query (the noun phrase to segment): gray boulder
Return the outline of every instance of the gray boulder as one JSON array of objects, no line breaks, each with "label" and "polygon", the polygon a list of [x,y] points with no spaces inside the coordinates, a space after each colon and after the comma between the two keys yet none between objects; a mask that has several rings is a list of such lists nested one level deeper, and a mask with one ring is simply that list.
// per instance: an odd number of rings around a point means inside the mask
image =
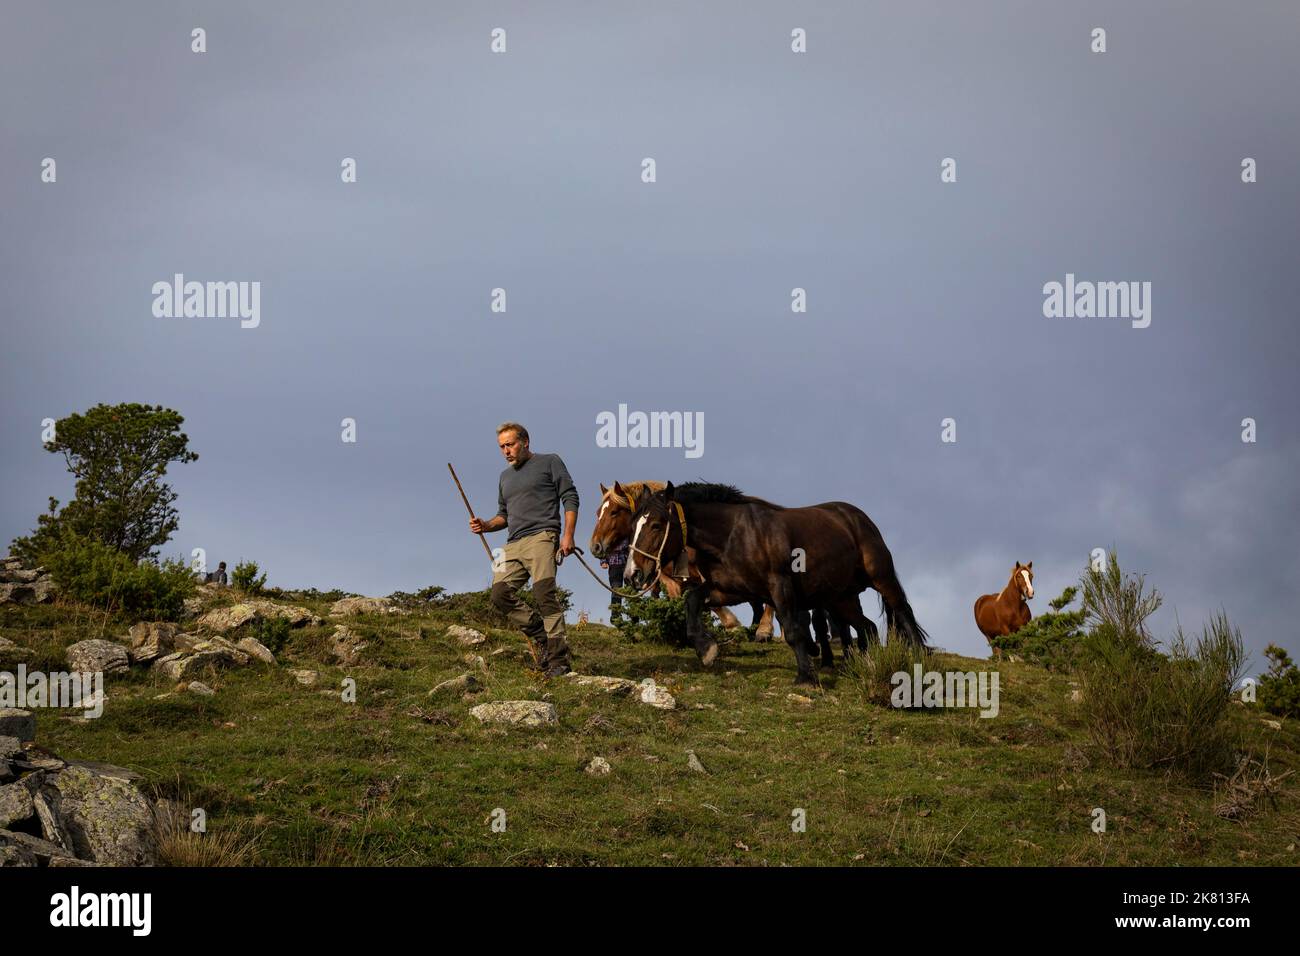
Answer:
[{"label": "gray boulder", "polygon": [[472,693],[481,690],[483,686],[476,676],[471,673],[465,673],[456,677],[440,683],[428,692],[427,697],[432,698],[446,694],[455,694]]},{"label": "gray boulder", "polygon": [[70,670],[78,672],[105,673],[123,672],[129,670],[129,658],[126,648],[119,644],[105,640],[94,639],[75,643],[66,649],[66,657]]},{"label": "gray boulder", "polygon": [[132,661],[139,663],[147,663],[174,651],[176,637],[179,631],[178,625],[168,622],[141,622],[132,626],[129,630],[130,645],[129,654]]},{"label": "gray boulder", "polygon": [[125,866],[155,865],[158,861],[158,849],[154,828],[153,805],[131,780],[129,770],[119,774],[99,772],[84,765],[70,764],[52,778],[52,786],[58,791],[61,815],[77,857],[104,865]]},{"label": "gray boulder", "polygon": [[525,727],[536,727],[558,724],[558,713],[553,703],[546,702],[526,700],[524,701],[503,701],[482,704],[470,709],[470,714],[483,723],[495,723]]},{"label": "gray boulder", "polygon": [[246,654],[251,658],[270,665],[276,665],[275,655],[264,645],[252,637],[245,637],[236,642],[236,648]]}]

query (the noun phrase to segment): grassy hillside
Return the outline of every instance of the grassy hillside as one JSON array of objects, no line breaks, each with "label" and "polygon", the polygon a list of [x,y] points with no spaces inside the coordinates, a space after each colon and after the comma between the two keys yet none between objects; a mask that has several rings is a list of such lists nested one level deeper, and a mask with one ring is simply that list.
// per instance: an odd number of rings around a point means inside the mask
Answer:
[{"label": "grassy hillside", "polygon": [[[655,681],[677,697],[677,710],[664,711],[564,679],[545,682],[527,672],[521,636],[434,612],[349,618],[348,626],[368,641],[359,666],[337,667],[327,650],[333,623],[293,631],[276,667],[261,665],[204,674],[215,697],[188,694],[145,670],[109,678],[105,714],[90,722],[38,711],[37,743],[62,756],[106,761],[136,769],[158,793],[207,810],[209,835],[251,848],[251,861],[262,864],[1041,865],[1295,864],[1300,833],[1300,802],[1293,787],[1242,820],[1220,818],[1216,793],[1155,771],[1116,771],[1103,764],[1087,742],[1068,677],[1023,664],[1001,664],[1001,714],[984,720],[973,710],[897,711],[868,703],[848,675],[829,672],[809,703],[792,699],[793,656],[784,644],[730,643],[713,673],[700,672],[690,651],[627,641],[603,625],[570,628],[577,671]],[[89,637],[125,638],[126,625],[83,607],[0,607],[0,635],[31,651],[28,668],[64,669],[63,647]],[[1275,731],[1254,706],[1232,708],[1242,750],[1266,761],[1274,776],[1300,767],[1300,736],[1290,723]],[[559,726],[536,729],[485,727],[468,713],[475,703],[546,698],[559,709]],[[431,687],[470,670],[485,686],[476,694],[427,699]],[[480,627],[491,641],[470,649],[443,634],[452,622]],[[933,656],[930,669],[986,670],[992,663],[943,654]],[[296,667],[319,671],[316,687],[302,686],[289,672]],[[607,776],[583,772],[597,755],[613,767]],[[1106,834],[1090,830],[1095,806],[1108,814]],[[344,677],[356,680],[357,703],[340,700]],[[806,832],[792,832],[794,809],[806,810]],[[505,832],[490,828],[494,809],[505,810]],[[466,654],[482,654],[486,668],[466,664]],[[300,601],[324,617],[329,604]],[[705,772],[687,765],[692,750]]]}]

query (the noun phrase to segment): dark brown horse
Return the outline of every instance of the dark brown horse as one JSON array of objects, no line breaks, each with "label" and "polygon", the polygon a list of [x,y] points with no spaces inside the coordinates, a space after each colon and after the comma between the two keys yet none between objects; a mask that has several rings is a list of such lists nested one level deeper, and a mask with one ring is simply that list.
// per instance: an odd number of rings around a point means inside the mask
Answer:
[{"label": "dark brown horse", "polygon": [[[1028,602],[1034,595],[1032,561],[1025,565],[1017,561],[1006,586],[997,594],[986,594],[977,599],[974,606],[975,620],[978,628],[991,643],[993,638],[1011,634],[1028,624],[1032,617]],[[1001,648],[995,648],[995,656],[1001,660]]]},{"label": "dark brown horse", "polygon": [[[602,496],[589,545],[592,555],[601,560],[621,542],[630,539],[633,527],[632,517],[638,500],[644,495],[664,488],[663,482],[648,481],[621,483],[616,481],[612,489],[600,484]],[[772,640],[774,608],[754,602],[751,607],[755,641],[765,642]],[[667,571],[661,569],[658,585],[669,597],[678,598],[682,593],[681,583]],[[742,627],[740,622],[728,608],[707,601],[724,628]]]},{"label": "dark brown horse", "polygon": [[636,507],[631,556],[633,585],[638,587],[684,551],[703,577],[703,583],[686,591],[688,628],[701,661],[708,667],[718,654],[700,619],[706,593],[718,595],[725,603],[760,601],[774,605],[783,633],[796,655],[798,670],[795,683],[816,684],[809,653],[808,613],[822,606],[847,620],[863,617],[857,596],[870,586],[880,593],[893,635],[923,648],[928,637],[918,623],[894,570],[893,559],[873,522],[859,509],[841,502],[791,509],[743,494],[732,486],[692,482],[676,488],[669,482],[664,489],[644,497]]}]

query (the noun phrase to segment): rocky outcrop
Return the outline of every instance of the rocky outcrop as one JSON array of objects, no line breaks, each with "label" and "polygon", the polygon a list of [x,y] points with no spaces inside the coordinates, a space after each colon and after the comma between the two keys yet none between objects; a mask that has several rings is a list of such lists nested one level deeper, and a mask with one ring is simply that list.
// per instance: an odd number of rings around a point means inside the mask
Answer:
[{"label": "rocky outcrop", "polygon": [[57,591],[57,587],[52,578],[44,568],[24,569],[20,560],[12,557],[0,558],[0,604],[11,603],[26,605],[44,604],[52,601]]},{"label": "rocky outcrop", "polygon": [[105,674],[128,671],[130,664],[127,649],[120,644],[103,640],[93,639],[75,643],[66,649],[66,658],[69,669],[74,672],[91,673],[101,672]]},{"label": "rocky outcrop", "polygon": [[363,614],[394,614],[403,613],[388,597],[352,597],[340,599],[333,604],[330,609],[330,616],[349,616]]},{"label": "rocky outcrop", "polygon": [[223,635],[240,629],[258,620],[284,619],[291,627],[322,624],[324,620],[304,607],[279,604],[271,601],[259,599],[250,599],[241,603],[212,609],[204,614],[195,622],[195,626],[208,631]]},{"label": "rocky outcrop", "polygon": [[481,722],[524,727],[538,727],[558,724],[558,713],[554,705],[548,702],[527,700],[523,701],[502,701],[482,704],[472,708],[469,713]]},{"label": "rocky outcrop", "polygon": [[36,747],[33,743],[20,744],[14,737],[0,736],[0,866],[145,866],[158,864],[157,806],[137,785],[138,775],[123,768],[85,761],[63,760]]}]

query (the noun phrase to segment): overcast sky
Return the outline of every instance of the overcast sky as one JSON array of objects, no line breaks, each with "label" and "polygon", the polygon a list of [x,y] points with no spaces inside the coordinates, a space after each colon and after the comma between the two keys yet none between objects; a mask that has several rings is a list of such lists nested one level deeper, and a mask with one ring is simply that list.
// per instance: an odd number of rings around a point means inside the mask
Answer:
[{"label": "overcast sky", "polygon": [[[242,2],[6,3],[0,37],[1,538],[28,532],[49,495],[68,499],[73,480],[40,443],[40,423],[103,402],[153,402],[179,410],[199,461],[172,469],[182,523],[164,553],[259,561],[273,584],[383,594],[437,583],[455,591],[486,587],[490,571],[445,468],[453,461],[476,508],[492,514],[500,468],[493,426],[517,418],[532,431],[534,450],[562,454],[582,493],[578,543],[587,545],[600,481],[720,479],[786,505],[851,500],[880,525],[921,623],[949,650],[987,654],[970,611],[976,596],[1002,588],[1016,560],[1035,561],[1038,612],[1080,573],[1093,547],[1112,547],[1167,597],[1155,630],[1194,629],[1221,606],[1242,629],[1257,669],[1270,640],[1297,652],[1297,358],[1300,130],[1299,8],[1294,2],[996,3],[669,2],[439,3]],[[237,318],[155,318],[151,286],[180,272],[189,280],[261,282],[260,325],[242,329]],[[619,407],[704,414],[704,451],[597,447],[596,416]],[[1043,285],[1078,280],[1151,282],[1151,322],[1043,316]],[[599,618],[603,593],[573,564],[559,578]],[[1242,158],[1258,161],[1258,183],[1241,182]],[[957,182],[939,182],[943,158],[957,160]],[[793,288],[807,289],[808,312],[791,312]],[[207,53],[190,52],[193,28],[206,29]],[[1106,28],[1107,53],[1090,52],[1095,26]],[[341,182],[343,158],[356,158],[358,182]],[[792,29],[807,30],[807,53],[791,52]],[[57,160],[57,183],[40,182],[44,158]],[[1257,420],[1258,442],[1241,442],[1244,417]],[[941,421],[956,419],[957,442],[941,443]],[[341,442],[342,419],[356,419],[357,442]],[[495,287],[507,292],[505,314],[488,309]],[[506,30],[507,53],[490,52],[495,27]],[[641,182],[643,158],[656,160],[657,182]]]}]

